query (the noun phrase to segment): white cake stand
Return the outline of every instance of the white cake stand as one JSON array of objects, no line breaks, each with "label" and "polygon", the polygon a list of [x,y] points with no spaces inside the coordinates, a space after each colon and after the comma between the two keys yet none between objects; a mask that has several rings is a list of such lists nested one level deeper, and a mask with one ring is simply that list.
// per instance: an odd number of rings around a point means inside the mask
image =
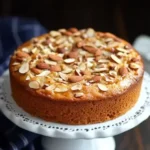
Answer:
[{"label": "white cake stand", "polygon": [[29,131],[43,135],[42,141],[43,149],[46,150],[115,150],[115,142],[113,136],[122,133],[131,129],[138,125],[145,120],[150,116],[150,77],[145,71],[144,77],[144,81],[142,85],[142,89],[141,94],[138,101],[134,107],[128,112],[124,115],[113,120],[103,123],[88,125],[77,125],[79,126],[60,124],[51,122],[47,122],[38,118],[34,117],[30,115],[24,111],[19,107],[17,105],[11,96],[11,92],[9,80],[8,75],[8,71],[0,80],[0,108],[4,115],[14,123],[18,126]]}]

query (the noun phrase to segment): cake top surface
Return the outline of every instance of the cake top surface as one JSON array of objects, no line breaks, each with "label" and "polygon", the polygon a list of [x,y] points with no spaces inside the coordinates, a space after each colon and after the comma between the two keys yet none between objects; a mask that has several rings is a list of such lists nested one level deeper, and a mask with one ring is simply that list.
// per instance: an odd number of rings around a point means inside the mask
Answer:
[{"label": "cake top surface", "polygon": [[104,33],[95,31],[91,28],[79,30],[75,28],[68,29],[60,29],[56,31],[51,31],[48,33],[38,37],[32,39],[19,47],[14,53],[11,58],[10,66],[10,70],[12,74],[21,84],[25,85],[26,89],[32,92],[35,92],[43,96],[46,96],[52,99],[61,100],[94,100],[102,98],[114,96],[121,93],[125,92],[127,88],[138,80],[142,76],[143,72],[143,63],[141,57],[134,49],[129,43],[121,39],[110,33]]}]

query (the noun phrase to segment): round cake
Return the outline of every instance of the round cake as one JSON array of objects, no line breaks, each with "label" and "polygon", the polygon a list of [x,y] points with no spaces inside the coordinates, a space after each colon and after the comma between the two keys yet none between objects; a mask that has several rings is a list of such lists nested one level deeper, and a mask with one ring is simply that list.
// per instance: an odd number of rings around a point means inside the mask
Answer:
[{"label": "round cake", "polygon": [[27,112],[32,115],[38,117],[47,121],[67,124],[76,125],[98,123],[111,120],[124,114],[134,106],[138,99],[140,93],[144,70],[143,62],[141,57],[135,49],[129,43],[122,39],[121,39],[110,33],[98,32],[91,28],[78,30],[77,28],[70,28],[68,29],[60,29],[56,31],[51,31],[48,33],[32,39],[19,47],[18,48],[11,57],[10,66],[9,66],[12,95],[17,104]]}]

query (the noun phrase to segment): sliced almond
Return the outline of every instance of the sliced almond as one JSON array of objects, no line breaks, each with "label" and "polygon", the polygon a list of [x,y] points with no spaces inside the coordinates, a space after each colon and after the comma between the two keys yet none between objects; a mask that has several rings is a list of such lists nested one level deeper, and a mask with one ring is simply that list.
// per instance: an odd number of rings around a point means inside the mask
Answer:
[{"label": "sliced almond", "polygon": [[98,47],[102,47],[106,48],[106,46],[102,41],[96,40],[95,44],[97,48]]},{"label": "sliced almond", "polygon": [[81,90],[82,89],[82,85],[80,84],[76,84],[72,86],[71,89],[72,91]]},{"label": "sliced almond", "polygon": [[120,64],[121,62],[121,61],[116,55],[112,54],[111,56],[112,60],[114,60],[116,63]]},{"label": "sliced almond", "polygon": [[136,69],[140,68],[140,65],[135,63],[130,63],[130,65],[129,65],[131,69]]},{"label": "sliced almond", "polygon": [[90,46],[83,46],[83,49],[91,53],[95,53],[97,50],[97,48]]},{"label": "sliced almond", "polygon": [[69,64],[70,63],[76,62],[75,61],[75,59],[73,58],[67,58],[69,59],[65,59],[64,62]]},{"label": "sliced almond", "polygon": [[101,59],[97,61],[100,63],[109,63],[111,61],[107,59]]},{"label": "sliced almond", "polygon": [[40,74],[41,72],[41,70],[36,68],[31,68],[30,70],[36,74]]},{"label": "sliced almond", "polygon": [[69,38],[68,36],[68,41],[73,44],[74,43],[74,39],[70,36]]},{"label": "sliced almond", "polygon": [[88,68],[89,68],[93,67],[93,63],[89,62],[86,63],[86,64]]},{"label": "sliced almond", "polygon": [[19,73],[23,74],[28,72],[29,70],[29,63],[28,62],[24,62],[19,69]]},{"label": "sliced almond", "polygon": [[116,47],[120,44],[117,42],[112,41],[110,42],[109,42],[107,46],[109,48]]},{"label": "sliced almond", "polygon": [[83,96],[84,94],[85,93],[77,92],[79,93],[75,93],[74,96],[74,97],[78,98]]},{"label": "sliced almond", "polygon": [[26,80],[30,80],[30,76],[28,76],[27,75]]},{"label": "sliced almond", "polygon": [[49,69],[50,68],[48,64],[44,63],[38,63],[36,66],[37,68],[42,69]]},{"label": "sliced almond", "polygon": [[37,48],[38,47],[33,48],[31,51],[34,55],[36,53],[38,49]]},{"label": "sliced almond", "polygon": [[132,58],[131,60],[132,62],[136,62],[139,61],[139,58]]},{"label": "sliced almond", "polygon": [[94,71],[92,72],[99,72],[108,71],[108,68],[94,68]]},{"label": "sliced almond", "polygon": [[58,31],[62,33],[66,32],[66,29],[59,29]]},{"label": "sliced almond", "polygon": [[[81,34],[79,31],[74,33],[73,32],[73,36],[80,36]],[[77,39],[77,41],[78,41],[78,40]]]},{"label": "sliced almond", "polygon": [[31,52],[29,51],[31,50],[25,47],[21,49],[23,50],[22,51],[27,53]]},{"label": "sliced almond", "polygon": [[113,83],[115,79],[112,77],[106,76],[104,77],[106,82]]},{"label": "sliced almond", "polygon": [[86,64],[85,63],[81,63],[79,67],[78,68],[79,70],[84,71],[86,68]]},{"label": "sliced almond", "polygon": [[64,32],[63,34],[67,36],[71,36],[72,34],[72,32],[68,31]]},{"label": "sliced almond", "polygon": [[80,69],[76,69],[75,71],[76,75],[83,76],[81,74],[81,70]]},{"label": "sliced almond", "polygon": [[120,47],[117,47],[119,48],[115,48],[119,51],[125,53],[129,53],[130,51]]},{"label": "sliced almond", "polygon": [[122,76],[126,76],[128,74],[128,70],[127,67],[121,67],[119,70],[119,74]]},{"label": "sliced almond", "polygon": [[57,55],[49,54],[49,59],[53,60],[54,61],[62,61],[63,60],[62,57],[61,57]]},{"label": "sliced almond", "polygon": [[61,72],[59,72],[59,76],[65,81],[69,80],[68,79],[68,76],[65,74]]},{"label": "sliced almond", "polygon": [[67,92],[69,90],[65,87],[60,87],[58,88],[59,87],[55,88],[55,90],[54,91],[59,93],[63,92]]},{"label": "sliced almond", "polygon": [[51,70],[49,71],[56,72],[60,72],[61,70],[61,69],[60,65],[51,65],[49,69]]},{"label": "sliced almond", "polygon": [[19,62],[15,62],[11,65],[17,66],[15,65],[20,65],[20,63]]},{"label": "sliced almond", "polygon": [[122,57],[129,56],[127,54],[122,52],[118,52],[117,55],[117,56]]},{"label": "sliced almond", "polygon": [[68,78],[69,82],[75,83],[78,82],[82,81],[84,78],[83,76],[79,76],[73,75]]},{"label": "sliced almond", "polygon": [[51,31],[50,34],[52,37],[60,36],[62,34],[60,32],[56,31]]},{"label": "sliced almond", "polygon": [[43,61],[47,64],[52,65],[57,65],[57,62],[53,61],[51,61],[46,59]]},{"label": "sliced almond", "polygon": [[36,81],[32,81],[29,83],[29,87],[33,89],[39,89],[40,87],[39,83]]},{"label": "sliced almond", "polygon": [[49,45],[49,47],[52,51],[56,51],[56,49],[52,44],[51,42]]},{"label": "sliced almond", "polygon": [[86,34],[88,37],[92,37],[96,34],[95,33],[94,29],[90,28],[89,28],[86,33]]},{"label": "sliced almond", "polygon": [[118,76],[117,75],[117,72],[112,70],[108,72],[110,73],[109,74],[114,77]]},{"label": "sliced almond", "polygon": [[98,83],[100,84],[97,85],[100,90],[106,92],[104,91],[108,91],[108,87],[107,89],[106,85]]},{"label": "sliced almond", "polygon": [[63,43],[66,39],[67,38],[62,37],[55,41],[56,45],[57,43],[58,45]]},{"label": "sliced almond", "polygon": [[46,76],[51,72],[48,70],[46,70],[37,75],[35,76]]},{"label": "sliced almond", "polygon": [[67,67],[66,66],[62,72],[63,73],[67,74],[72,72],[74,70],[71,68]]},{"label": "sliced almond", "polygon": [[56,86],[55,85],[51,85],[45,88],[46,90],[50,91],[54,90]]},{"label": "sliced almond", "polygon": [[87,61],[92,62],[94,59],[94,57],[89,57],[88,56]]}]

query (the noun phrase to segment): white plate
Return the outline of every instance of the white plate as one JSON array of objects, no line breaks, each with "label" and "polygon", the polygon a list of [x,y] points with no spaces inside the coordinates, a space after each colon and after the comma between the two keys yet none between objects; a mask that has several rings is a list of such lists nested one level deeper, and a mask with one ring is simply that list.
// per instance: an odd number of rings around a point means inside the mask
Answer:
[{"label": "white plate", "polygon": [[84,138],[88,139],[95,138],[99,138],[110,137],[121,133],[133,128],[145,120],[149,117],[150,113],[148,109],[150,109],[150,76],[145,71],[144,77],[144,81],[143,81],[141,93],[138,101],[134,107],[124,115],[113,120],[102,123],[95,124],[89,125],[77,125],[79,126],[72,125],[68,125],[50,122],[47,122],[38,118],[34,117],[27,113],[18,106],[15,102],[11,96],[11,92],[9,79],[8,76],[8,71],[3,78],[0,78],[0,108],[4,115],[18,126],[25,129],[45,136],[61,138],[73,138],[71,139]]}]

